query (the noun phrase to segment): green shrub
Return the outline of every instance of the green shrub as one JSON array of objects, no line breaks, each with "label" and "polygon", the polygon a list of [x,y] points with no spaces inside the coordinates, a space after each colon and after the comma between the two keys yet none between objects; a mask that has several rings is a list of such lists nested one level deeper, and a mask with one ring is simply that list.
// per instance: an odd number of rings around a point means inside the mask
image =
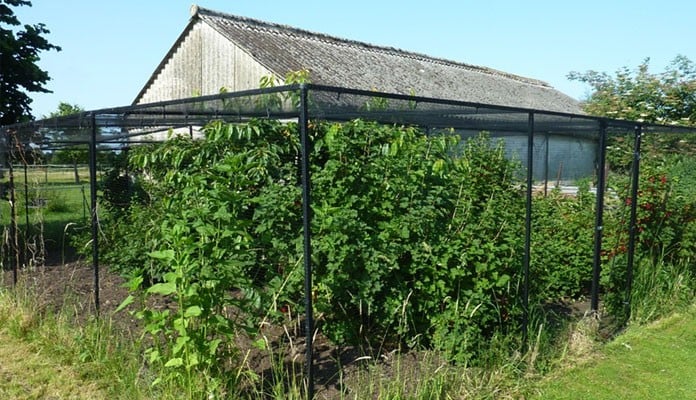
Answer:
[{"label": "green shrub", "polygon": [[73,211],[70,206],[65,194],[57,190],[51,190],[53,191],[48,191],[44,194],[45,198],[46,206],[46,210],[50,212],[59,213],[63,213]]},{"label": "green shrub", "polygon": [[[630,208],[635,202],[636,208],[636,237],[634,259],[635,278],[642,276],[653,276],[653,273],[645,270],[672,269],[682,269],[691,265],[691,274],[696,271],[693,267],[693,257],[696,252],[696,193],[693,188],[696,181],[696,163],[691,159],[683,155],[675,155],[648,148],[641,166],[641,172],[637,199],[630,197],[628,180],[624,177],[611,177],[618,189],[619,202],[606,216],[605,243],[603,251],[603,259],[602,283],[605,290],[604,298],[609,311],[615,315],[625,317],[627,295],[627,258],[630,222],[629,217]],[[639,298],[631,300],[639,302],[646,300],[642,296],[651,296],[645,291],[638,291]],[[664,143],[673,143],[675,139],[671,138]]]},{"label": "green shrub", "polygon": [[327,161],[313,170],[316,237],[313,243],[316,271],[317,310],[325,316],[324,329],[334,340],[354,342],[376,338],[388,344],[420,338],[423,344],[448,350],[455,358],[466,358],[477,340],[511,321],[517,295],[515,278],[519,277],[522,244],[523,198],[515,187],[514,176],[518,166],[505,158],[502,143],[494,143],[485,135],[463,142],[451,134],[425,136],[416,129],[385,126],[361,121],[330,125],[317,146],[322,148],[317,157]]},{"label": "green shrub", "polygon": [[[396,345],[419,338],[421,344],[448,350],[456,359],[471,356],[472,343],[502,327],[516,325],[518,312],[517,289],[522,254],[524,202],[514,177],[519,166],[505,158],[502,143],[493,143],[485,134],[464,142],[450,133],[427,136],[415,128],[388,126],[358,120],[342,124],[312,124],[313,261],[315,305],[323,331],[338,342],[362,343]],[[205,257],[211,276],[197,271],[191,279],[211,279],[214,274],[240,276],[224,285],[240,290],[261,309],[280,316],[280,307],[303,311],[302,275],[298,268],[302,258],[301,194],[299,176],[299,155],[296,125],[260,120],[238,126],[216,122],[206,128],[206,140],[194,141],[180,137],[162,144],[132,151],[129,170],[147,178],[140,180],[150,202],[132,206],[124,216],[113,218],[105,257],[122,273],[141,277],[144,285],[165,281],[173,267],[146,256],[154,251],[183,251],[166,239],[173,226],[188,226],[185,236],[193,243],[214,241],[185,257],[192,266]],[[450,340],[455,331],[466,340]],[[228,265],[229,260],[241,260],[234,266]]]},{"label": "green shrub", "polygon": [[552,190],[548,196],[536,196],[533,200],[533,213],[530,278],[530,290],[531,296],[541,302],[556,301],[561,299],[578,298],[589,292],[592,274],[595,217],[595,196],[589,192],[589,185],[585,183],[580,185],[577,195],[570,196],[564,195],[558,190]]},{"label": "green shrub", "polygon": [[[424,133],[418,129],[357,120],[343,123],[310,123],[309,129],[313,145],[311,152],[313,298],[319,328],[334,341],[392,348],[419,345],[443,351],[452,361],[467,362],[479,356],[485,340],[516,331],[521,319],[520,288],[523,254],[525,203],[518,164],[506,159],[503,146],[484,133],[465,141],[453,132]],[[134,290],[172,298],[178,306],[174,313],[144,308],[140,314],[153,337],[165,338],[165,346],[151,350],[151,360],[169,365],[180,379],[196,369],[215,370],[221,358],[234,354],[234,331],[256,327],[261,318],[304,313],[302,205],[299,142],[297,124],[257,119],[240,125],[215,121],[205,127],[205,140],[177,137],[163,143],[132,149],[128,159],[129,182],[138,183],[140,192],[121,205],[122,173],[107,174],[102,201],[112,204],[103,210],[100,243],[105,261],[118,272],[131,276]],[[583,183],[577,196],[564,196],[557,192],[534,198],[530,278],[532,306],[588,293],[593,261],[595,197]],[[693,223],[694,197],[675,182],[692,180],[685,160],[671,171],[647,162],[639,196],[639,237],[636,255],[641,266],[665,262],[681,266],[693,253],[696,234]],[[629,198],[625,175],[610,181],[617,194],[607,193],[603,232],[602,269],[603,298],[610,312],[619,315],[624,305]],[[229,321],[229,307],[240,308],[244,318]]]}]

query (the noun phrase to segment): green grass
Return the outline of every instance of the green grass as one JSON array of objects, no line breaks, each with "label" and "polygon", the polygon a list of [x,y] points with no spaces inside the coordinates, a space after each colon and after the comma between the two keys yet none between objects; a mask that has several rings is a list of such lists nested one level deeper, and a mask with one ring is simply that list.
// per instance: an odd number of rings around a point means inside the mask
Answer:
[{"label": "green grass", "polygon": [[87,380],[81,379],[80,374],[75,368],[57,362],[39,349],[4,333],[0,331],[0,358],[2,362],[0,366],[0,398],[9,399],[39,399],[50,398],[93,399],[106,398],[106,394],[101,391],[97,385]]},{"label": "green grass", "polygon": [[[88,225],[90,212],[89,195],[89,185],[60,184],[40,185],[30,185],[26,193],[23,184],[16,185],[15,200],[15,209],[20,248],[25,248],[22,244],[25,238],[35,253],[41,251],[36,246],[40,243],[44,248],[46,255],[55,260],[60,260],[73,253],[69,241],[69,235],[79,229]],[[0,203],[0,220],[7,230],[11,219],[10,202],[3,199]],[[27,229],[27,220],[29,224]]]},{"label": "green grass", "polygon": [[81,324],[76,324],[77,317],[75,309],[66,304],[63,310],[56,313],[40,307],[33,298],[31,290],[21,285],[12,290],[0,288],[0,374],[0,399],[137,399],[160,398],[150,389],[140,361],[138,340],[115,334],[108,319],[101,320],[91,319]]},{"label": "green grass", "polygon": [[[150,366],[144,361],[143,350],[137,340],[112,327],[106,315],[102,321],[91,319],[78,323],[74,310],[68,302],[59,313],[50,313],[38,304],[31,290],[20,285],[15,289],[0,289],[0,398],[25,399],[63,398],[84,399],[186,399],[193,388],[196,394],[205,386],[205,376],[201,376],[188,387],[179,382],[165,380],[157,386],[151,386],[157,376],[166,376],[166,372]],[[431,353],[421,353],[418,360],[408,356],[389,355],[387,362],[376,363],[374,358],[356,362],[350,367],[360,369],[339,382],[337,390],[331,391],[328,398],[347,399],[427,399],[466,398],[470,399],[501,398],[495,394],[508,389],[510,370],[500,369],[489,371],[453,366]],[[271,376],[265,376],[247,369],[248,353],[237,369],[231,372],[239,386],[228,388],[227,397],[212,397],[262,400],[281,399],[304,399],[301,372],[288,367],[285,362],[286,358],[280,350],[268,348],[272,366]],[[318,399],[326,398],[327,393],[318,388]]]},{"label": "green grass", "polygon": [[[56,166],[46,167],[40,166],[29,166],[26,173],[28,185],[51,185],[76,184],[75,179],[75,172],[72,166],[54,167]],[[17,186],[24,184],[24,170],[23,166],[14,165],[14,181]],[[78,165],[77,171],[81,183],[89,183],[89,168],[83,165]],[[5,177],[5,181],[9,178]]]},{"label": "green grass", "polygon": [[369,362],[355,373],[344,378],[346,388],[343,398],[347,400],[376,399],[400,400],[443,399],[470,399],[474,400],[493,399],[517,399],[523,380],[518,380],[522,359],[508,360],[504,363],[486,368],[479,368],[453,365],[432,352],[421,352],[415,355],[407,354],[403,355],[393,354],[383,363]]},{"label": "green grass", "polygon": [[624,333],[601,349],[599,353],[572,368],[555,372],[545,379],[538,389],[541,393],[535,398],[544,399],[608,399],[683,399],[696,398],[696,310],[696,306],[682,313],[679,313],[645,326],[632,326]]}]

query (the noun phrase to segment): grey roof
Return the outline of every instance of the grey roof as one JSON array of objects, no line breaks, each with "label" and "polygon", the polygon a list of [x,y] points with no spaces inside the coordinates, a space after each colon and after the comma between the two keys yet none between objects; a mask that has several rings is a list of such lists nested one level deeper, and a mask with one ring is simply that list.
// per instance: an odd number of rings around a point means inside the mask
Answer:
[{"label": "grey roof", "polygon": [[244,50],[265,67],[282,77],[291,71],[297,71],[304,68],[310,71],[310,79],[312,83],[325,85],[403,94],[414,94],[419,96],[577,114],[582,113],[579,102],[555,89],[545,82],[515,75],[488,68],[442,59],[389,47],[383,47],[356,41],[343,39],[286,26],[223,13],[199,7],[193,6],[190,27],[199,20],[209,25],[240,48]]}]

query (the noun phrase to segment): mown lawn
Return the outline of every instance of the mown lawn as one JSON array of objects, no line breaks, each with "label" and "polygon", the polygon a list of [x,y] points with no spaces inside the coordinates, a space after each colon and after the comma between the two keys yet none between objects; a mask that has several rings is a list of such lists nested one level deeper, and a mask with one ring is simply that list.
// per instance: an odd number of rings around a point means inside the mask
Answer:
[{"label": "mown lawn", "polygon": [[696,399],[696,307],[692,307],[690,311],[675,315],[647,326],[631,328],[603,348],[596,356],[569,369],[556,372],[546,379],[539,387],[538,399],[605,399],[609,400],[626,399]]}]

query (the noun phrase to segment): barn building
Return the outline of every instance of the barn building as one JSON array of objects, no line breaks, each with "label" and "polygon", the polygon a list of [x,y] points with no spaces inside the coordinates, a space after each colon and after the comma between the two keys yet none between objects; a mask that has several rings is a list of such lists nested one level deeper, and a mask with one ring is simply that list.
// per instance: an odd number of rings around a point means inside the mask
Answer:
[{"label": "barn building", "polygon": [[[274,76],[279,85],[290,71],[309,70],[309,80],[315,84],[454,100],[519,108],[575,114],[582,114],[580,103],[544,82],[484,67],[442,59],[390,47],[384,47],[307,31],[293,27],[236,16],[195,6],[191,7],[190,21],[136,97],[133,104],[140,104],[219,93],[222,87],[229,92],[258,88],[262,77]],[[549,139],[550,153],[558,159],[545,161],[545,170],[561,172],[566,181],[591,174],[595,163],[596,143],[561,134]],[[525,138],[508,137],[508,152],[515,154],[526,145]]]}]

